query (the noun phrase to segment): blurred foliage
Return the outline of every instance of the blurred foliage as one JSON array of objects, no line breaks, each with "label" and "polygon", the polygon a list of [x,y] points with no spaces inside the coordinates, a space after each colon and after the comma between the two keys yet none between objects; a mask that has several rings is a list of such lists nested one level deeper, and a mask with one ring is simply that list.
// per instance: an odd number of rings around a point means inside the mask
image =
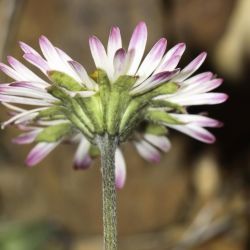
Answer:
[{"label": "blurred foliage", "polygon": [[[56,228],[50,223],[41,222],[19,223],[2,223],[0,227],[0,250],[34,250],[53,249],[48,247],[48,244],[49,240],[53,241],[53,237],[55,239],[56,234],[58,233]],[[62,249],[59,245],[54,247],[53,250]],[[45,248],[46,244],[47,247]]]}]

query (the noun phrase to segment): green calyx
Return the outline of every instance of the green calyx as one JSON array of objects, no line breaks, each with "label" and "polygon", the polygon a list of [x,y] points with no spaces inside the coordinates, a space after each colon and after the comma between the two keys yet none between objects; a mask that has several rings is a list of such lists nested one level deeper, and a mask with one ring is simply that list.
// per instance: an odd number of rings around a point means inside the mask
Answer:
[{"label": "green calyx", "polygon": [[49,71],[48,74],[52,82],[57,85],[70,91],[83,91],[87,89],[84,87],[79,83],[71,77],[68,75],[62,72],[56,71]]},{"label": "green calyx", "polygon": [[137,78],[130,76],[120,76],[112,86],[110,91],[108,103],[106,116],[107,130],[110,134],[115,134],[119,131],[119,127],[123,116],[132,99],[132,98],[129,93],[130,90],[134,83],[136,82]]},{"label": "green calyx", "polygon": [[[51,141],[58,140],[73,129],[79,130],[95,145],[96,135],[102,135],[106,133],[113,136],[117,136],[121,141],[125,141],[144,120],[149,124],[144,132],[159,135],[166,134],[165,124],[180,124],[180,122],[169,114],[167,112],[171,110],[180,113],[186,112],[182,107],[164,100],[154,100],[158,96],[172,94],[178,90],[179,86],[173,82],[166,82],[149,90],[133,95],[131,91],[137,80],[136,76],[123,75],[119,77],[113,82],[110,81],[106,73],[98,68],[90,77],[97,83],[98,87],[95,93],[89,97],[84,96],[84,91],[89,90],[84,87],[85,83],[79,83],[71,77],[61,72],[55,71],[50,71],[49,74],[52,84],[48,89],[49,93],[58,99],[53,106],[39,113],[38,119],[49,120],[53,120],[62,119],[70,122],[62,125],[56,125],[42,131],[37,138],[38,141]],[[54,136],[50,135],[54,132]]]},{"label": "green calyx", "polygon": [[167,128],[164,126],[156,124],[148,124],[148,126],[146,127],[144,132],[147,134],[158,135],[158,136],[162,135],[166,135],[167,133]]},{"label": "green calyx", "polygon": [[172,125],[179,125],[184,124],[177,119],[170,115],[170,114],[163,111],[155,110],[150,110],[148,111],[147,111],[145,119],[152,123],[156,124],[165,125],[169,124]]},{"label": "green calyx", "polygon": [[37,135],[36,140],[38,142],[54,142],[59,140],[63,137],[68,135],[72,130],[72,126],[71,123],[67,122],[66,122],[64,123],[63,123],[51,126],[45,128]]}]

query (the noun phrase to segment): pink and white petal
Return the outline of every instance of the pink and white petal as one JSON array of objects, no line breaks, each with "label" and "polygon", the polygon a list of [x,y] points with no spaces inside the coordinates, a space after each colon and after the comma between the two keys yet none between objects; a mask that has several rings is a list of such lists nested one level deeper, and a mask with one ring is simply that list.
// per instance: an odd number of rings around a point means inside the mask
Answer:
[{"label": "pink and white petal", "polygon": [[165,96],[161,97],[161,99],[165,99],[171,102],[176,103],[180,105],[186,106],[197,105],[212,105],[221,103],[225,102],[228,98],[228,95],[223,93],[216,93],[212,92],[214,93],[206,93],[194,95],[178,96],[171,97],[169,96]]},{"label": "pink and white petal", "polygon": [[21,87],[10,86],[6,87],[1,87],[0,85],[0,94],[5,95],[20,96],[25,97],[29,97],[43,100],[50,101],[55,101],[58,100],[51,95],[42,91],[29,88]]},{"label": "pink and white petal", "polygon": [[172,116],[180,121],[184,123],[192,123],[192,124],[204,127],[221,127],[222,125],[223,124],[219,121],[215,119],[210,118],[202,115],[190,114],[175,114],[171,113],[171,117]]},{"label": "pink and white petal", "polygon": [[130,75],[134,75],[136,72],[141,62],[144,52],[147,40],[147,28],[145,23],[144,22],[140,22],[136,27],[133,32],[128,48],[128,56],[129,54],[132,58],[128,61],[132,60],[129,66],[127,74]]},{"label": "pink and white petal", "polygon": [[59,55],[65,62],[69,61],[73,61],[73,59],[66,53],[64,51],[57,47],[55,47],[56,50]]},{"label": "pink and white petal", "polygon": [[52,151],[60,144],[60,141],[51,143],[43,142],[39,143],[31,150],[26,159],[26,164],[31,167],[39,163],[40,162]]},{"label": "pink and white petal", "polygon": [[73,71],[71,66],[68,63],[66,59],[68,56],[63,52],[64,53],[61,52],[55,47],[53,45],[45,36],[41,36],[39,40],[40,47],[49,65],[50,69],[55,70],[61,71],[69,75],[75,79],[75,80],[79,81],[78,75]]},{"label": "pink and white petal", "polygon": [[176,94],[184,95],[188,95],[200,94],[208,92],[218,87],[223,83],[223,79],[215,79],[201,83],[199,82],[183,86],[182,88],[180,88],[178,93]]},{"label": "pink and white petal", "polygon": [[22,145],[20,144],[29,144],[34,142],[37,136],[42,130],[43,129],[37,129],[30,132],[26,133],[24,133],[18,136],[13,139],[12,138],[12,143],[18,144]]},{"label": "pink and white petal", "polygon": [[39,55],[38,55],[31,53],[25,53],[23,56],[24,59],[39,69],[46,75],[47,75],[47,71],[49,71],[51,69],[48,64],[46,60],[45,60]]},{"label": "pink and white petal", "polygon": [[32,126],[25,123],[21,124],[17,124],[17,126],[16,126],[19,130],[24,131],[31,131],[36,129],[39,127]]},{"label": "pink and white petal", "polygon": [[50,102],[43,100],[34,99],[30,98],[20,97],[8,95],[4,95],[0,94],[0,102],[7,102],[11,103],[24,104],[38,106],[51,106],[52,104]]},{"label": "pink and white petal", "polygon": [[94,61],[97,68],[105,70],[109,77],[113,75],[113,65],[111,65],[109,61],[104,47],[100,40],[96,37],[95,36],[91,36],[89,39],[89,44],[92,56]]},{"label": "pink and white petal", "polygon": [[166,125],[169,127],[179,131],[191,137],[203,142],[211,144],[212,143],[214,143],[216,139],[214,135],[207,130],[197,125],[192,124],[189,124],[185,125]]},{"label": "pink and white petal", "polygon": [[179,73],[179,69],[175,69],[174,71],[168,72],[163,72],[153,75],[139,85],[132,89],[133,90],[129,93],[133,95],[134,95],[148,91],[151,89],[156,87],[162,83],[167,81],[174,77],[175,75]]},{"label": "pink and white petal", "polygon": [[7,65],[3,64],[5,63],[0,63],[0,70],[7,75],[13,79],[17,81],[27,80],[22,75]]},{"label": "pink and white petal", "polygon": [[140,155],[146,160],[150,162],[157,163],[161,162],[160,161],[161,156],[159,150],[158,150],[153,146],[144,140],[140,140],[142,141],[136,142],[134,143],[137,150]]},{"label": "pink and white petal", "polygon": [[185,80],[183,83],[184,85],[188,85],[192,84],[201,83],[211,80],[214,76],[212,72],[204,72],[202,73],[201,73]]},{"label": "pink and white petal", "polygon": [[8,120],[3,123],[2,122],[1,128],[3,128],[10,124],[14,122],[15,123],[21,119],[22,119],[21,122],[29,120],[31,118],[30,116],[32,113],[32,117],[33,119],[36,115],[37,117],[38,112],[44,110],[48,108],[38,108],[36,109],[29,110],[23,111],[18,111],[21,112],[16,115],[12,117]]},{"label": "pink and white petal", "polygon": [[145,134],[144,137],[144,139],[150,143],[154,146],[163,151],[164,152],[168,152],[170,150],[171,146],[171,144],[169,140],[166,136],[161,136],[150,134]]},{"label": "pink and white petal", "polygon": [[28,53],[35,54],[33,55],[40,56],[40,55],[37,51],[27,44],[23,42],[19,42],[19,45],[21,49],[22,49],[25,54]]},{"label": "pink and white petal", "polygon": [[126,164],[122,153],[120,149],[118,148],[115,153],[115,182],[116,188],[120,189],[124,187],[126,179]]},{"label": "pink and white petal", "polygon": [[114,78],[125,73],[126,67],[126,52],[125,50],[121,48],[122,49],[117,50],[114,56],[113,64],[114,68],[114,76],[115,76]]},{"label": "pink and white petal", "polygon": [[201,66],[205,59],[207,55],[207,53],[205,52],[203,52],[200,54],[184,68],[173,80],[178,81],[176,82],[181,82],[188,78],[190,76]]},{"label": "pink and white petal", "polygon": [[136,74],[138,77],[139,75],[139,79],[136,83],[136,87],[138,85],[151,75],[151,74],[159,64],[166,49],[167,44],[167,40],[165,38],[161,38],[153,47],[147,55],[145,59],[143,61]]},{"label": "pink and white petal", "polygon": [[30,81],[44,83],[46,84],[46,82],[35,74],[20,62],[18,60],[11,56],[8,56],[7,58],[9,63],[12,67],[17,72],[21,75],[23,76],[23,77],[26,81]]},{"label": "pink and white petal", "polygon": [[179,62],[181,58],[181,56],[180,56],[176,55],[178,56],[173,56],[170,61],[169,59],[163,66],[163,68],[162,66],[162,71],[165,71],[165,70],[163,70],[163,69],[166,69],[166,70],[167,71],[171,71],[175,69]]},{"label": "pink and white petal", "polygon": [[[47,93],[47,91],[46,87],[50,86],[49,84],[45,85],[44,83],[36,82],[20,81],[15,81],[17,82],[10,83],[9,86],[14,87],[20,87],[24,88],[31,89],[45,93]],[[0,89],[1,87],[3,85],[0,85]]]},{"label": "pink and white petal", "polygon": [[84,67],[79,63],[75,61],[69,61],[69,63],[78,75],[81,80],[81,81],[86,87],[90,89],[97,88],[98,85],[89,77]]},{"label": "pink and white petal", "polygon": [[122,41],[120,31],[121,30],[117,27],[112,27],[112,28],[110,32],[108,43],[107,49],[107,53],[110,63],[113,64],[113,62],[114,56],[117,51],[118,50],[122,48]]},{"label": "pink and white petal", "polygon": [[47,37],[43,36],[42,35],[39,39],[39,44],[42,52],[48,63],[52,68],[56,67],[62,63],[61,60],[61,59],[56,49],[48,39]]},{"label": "pink and white petal", "polygon": [[186,46],[184,43],[180,43],[176,45],[168,51],[161,61],[159,66],[156,69],[154,73],[155,74],[165,71],[171,71],[175,69],[179,62],[186,48]]},{"label": "pink and white petal", "polygon": [[90,144],[86,138],[82,136],[76,152],[74,158],[74,168],[77,169],[86,169],[90,167],[92,160],[88,153],[90,146]]},{"label": "pink and white petal", "polygon": [[56,47],[55,47],[58,54],[61,60],[61,66],[55,69],[66,73],[70,76],[74,78],[77,82],[81,83],[81,79],[78,74],[69,62],[74,60],[68,56],[65,52]]}]

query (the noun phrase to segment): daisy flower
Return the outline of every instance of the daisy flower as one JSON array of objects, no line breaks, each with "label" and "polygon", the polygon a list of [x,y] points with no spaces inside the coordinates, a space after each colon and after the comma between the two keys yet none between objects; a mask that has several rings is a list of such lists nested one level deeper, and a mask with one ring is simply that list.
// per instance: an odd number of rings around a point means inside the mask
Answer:
[{"label": "daisy flower", "polygon": [[97,36],[90,36],[89,41],[90,50],[96,67],[94,72],[88,73],[80,63],[74,60],[63,51],[55,46],[44,36],[39,37],[40,53],[25,43],[20,42],[20,47],[24,53],[23,58],[41,71],[41,75],[37,75],[21,62],[11,56],[7,58],[9,65],[0,62],[0,70],[11,78],[12,82],[0,84],[0,101],[11,111],[9,120],[2,123],[2,128],[14,124],[23,132],[12,141],[19,144],[37,143],[28,155],[26,162],[29,166],[36,165],[61,143],[70,142],[78,145],[73,162],[76,169],[87,169],[94,158],[99,155],[98,138],[106,134],[117,139],[117,147],[115,151],[115,163],[116,185],[119,189],[124,185],[126,177],[126,168],[120,145],[126,141],[132,142],[140,155],[145,159],[154,162],[158,162],[162,152],[166,152],[170,149],[171,144],[167,136],[168,128],[177,130],[198,140],[207,143],[213,143],[216,139],[206,128],[222,126],[220,122],[211,118],[198,114],[188,114],[187,108],[194,105],[212,105],[222,103],[227,99],[227,94],[210,92],[222,84],[222,80],[210,72],[201,73],[194,75],[206,58],[207,53],[203,52],[182,69],[178,65],[186,48],[183,42],[167,50],[167,41],[164,37],[158,40],[144,58],[147,37],[147,28],[145,22],[140,22],[135,28],[131,37],[128,47],[124,49],[119,28],[114,26],[110,32],[106,49]]}]

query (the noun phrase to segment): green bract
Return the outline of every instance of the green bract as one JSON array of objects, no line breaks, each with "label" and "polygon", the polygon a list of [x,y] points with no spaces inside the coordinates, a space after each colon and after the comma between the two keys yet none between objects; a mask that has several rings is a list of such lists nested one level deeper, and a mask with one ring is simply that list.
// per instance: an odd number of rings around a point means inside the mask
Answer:
[{"label": "green bract", "polygon": [[[55,71],[50,71],[49,73],[52,84],[48,89],[48,92],[60,101],[55,102],[53,107],[47,109],[40,112],[38,117],[41,118],[51,120],[60,118],[68,120],[72,123],[65,123],[46,128],[37,137],[37,141],[43,141],[50,142],[58,140],[72,130],[72,126],[78,129],[94,144],[96,135],[101,135],[105,133],[118,137],[122,141],[126,140],[143,121],[147,121],[147,132],[152,134],[161,135],[167,132],[163,125],[170,124],[181,124],[178,120],[166,112],[166,110],[176,110],[180,112],[184,112],[181,106],[165,101],[154,100],[156,96],[176,93],[179,87],[175,82],[165,82],[144,92],[132,95],[131,91],[138,78],[134,76],[125,75],[118,77],[118,79],[111,83],[105,72],[101,70],[96,70],[91,76],[94,81],[98,84],[98,90],[88,97],[80,95],[87,89],[81,83],[77,82],[69,76],[61,72]],[[154,110],[155,107],[164,109],[164,111]]]},{"label": "green bract", "polygon": [[40,132],[36,138],[36,141],[39,142],[43,141],[48,142],[52,142],[57,141],[63,137],[64,136],[70,133],[72,129],[71,123],[63,123],[56,125],[48,127],[47,127]]}]

